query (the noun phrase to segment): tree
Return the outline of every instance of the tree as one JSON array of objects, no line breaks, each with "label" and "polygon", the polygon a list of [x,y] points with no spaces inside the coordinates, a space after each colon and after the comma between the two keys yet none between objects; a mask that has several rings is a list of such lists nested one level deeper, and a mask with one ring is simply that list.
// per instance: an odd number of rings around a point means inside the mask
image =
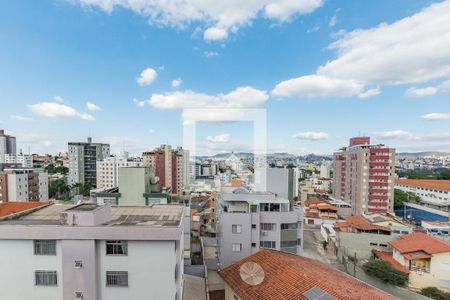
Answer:
[{"label": "tree", "polygon": [[429,298],[436,300],[446,300],[450,299],[450,293],[446,292],[443,291],[435,287],[426,287],[421,290],[421,294]]},{"label": "tree", "polygon": [[394,206],[397,207],[401,206],[406,203],[409,202],[416,202],[414,203],[420,202],[421,198],[417,195],[411,192],[405,192],[401,190],[395,189],[394,192]]},{"label": "tree", "polygon": [[442,170],[437,178],[438,179],[445,180],[449,180],[450,178],[450,169],[444,169],[446,170]]},{"label": "tree", "polygon": [[70,188],[63,179],[57,179],[49,182],[49,197],[59,199],[67,197],[68,194],[70,190]]},{"label": "tree", "polygon": [[409,280],[408,274],[402,272],[396,269],[387,262],[382,260],[371,260],[363,265],[363,269],[368,275],[376,277],[386,283],[392,284],[398,286],[406,286]]}]

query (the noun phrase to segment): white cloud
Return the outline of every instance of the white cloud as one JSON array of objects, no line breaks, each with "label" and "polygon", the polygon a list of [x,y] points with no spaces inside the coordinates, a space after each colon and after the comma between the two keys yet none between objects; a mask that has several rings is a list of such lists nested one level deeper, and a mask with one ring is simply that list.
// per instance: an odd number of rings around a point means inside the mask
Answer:
[{"label": "white cloud", "polygon": [[224,40],[228,38],[228,33],[226,29],[215,27],[210,27],[204,31],[204,35],[203,35],[205,40],[216,41]]},{"label": "white cloud", "polygon": [[387,139],[385,140],[392,139],[404,139],[408,140],[415,139],[417,138],[415,134],[414,133],[402,130],[394,130],[390,131],[378,132],[377,131],[376,136],[379,139]]},{"label": "white cloud", "polygon": [[15,119],[21,121],[33,121],[33,118],[31,117],[16,115],[13,115],[9,116],[13,119]]},{"label": "white cloud", "polygon": [[221,135],[209,136],[207,137],[207,141],[211,143],[228,143],[230,140],[230,134],[219,134]]},{"label": "white cloud", "polygon": [[243,1],[239,0],[217,1],[187,0],[173,0],[169,1],[159,0],[66,0],[68,1],[97,7],[110,14],[116,6],[129,9],[136,13],[147,17],[152,25],[166,26],[184,28],[188,25],[197,22],[207,27],[204,33],[205,40],[222,40],[228,36],[229,32],[236,32],[240,27],[249,25],[256,18],[262,16],[273,20],[277,22],[283,22],[291,20],[295,15],[310,13],[321,6],[325,0],[253,0]]},{"label": "white cloud", "polygon": [[239,121],[244,120],[247,114],[247,109],[234,109],[222,108],[218,109],[210,108],[206,108],[204,109],[184,109],[182,113],[183,124],[186,125],[196,121],[198,122],[211,123],[220,123],[235,122]]},{"label": "white cloud", "polygon": [[312,140],[310,141],[325,140],[329,138],[329,137],[328,133],[322,132],[298,132],[293,135],[294,138],[301,140]]},{"label": "white cloud", "polygon": [[208,58],[215,57],[219,56],[219,53],[218,52],[210,51],[205,51],[203,54],[204,56]]},{"label": "white cloud", "polygon": [[304,76],[280,82],[272,91],[272,95],[280,97],[305,97],[309,98],[318,97],[329,97],[334,96],[339,97],[352,96],[357,95],[363,92],[363,85],[351,80],[343,80],[331,78],[325,76],[314,75]]},{"label": "white cloud", "polygon": [[211,95],[203,93],[197,93],[191,90],[169,92],[162,94],[153,94],[150,99],[149,102],[153,107],[161,109],[171,109],[194,108],[255,108],[261,106],[269,97],[266,91],[256,89],[249,86],[244,87],[239,87],[232,91],[226,94]]},{"label": "white cloud", "polygon": [[142,86],[146,85],[150,85],[156,78],[157,76],[157,72],[152,68],[147,68],[143,70],[140,75],[137,79],[138,84]]},{"label": "white cloud", "polygon": [[435,121],[446,120],[450,120],[450,113],[430,113],[422,116],[422,119],[429,121]]},{"label": "white cloud", "polygon": [[174,88],[179,87],[182,83],[183,82],[181,78],[179,78],[172,80],[171,85]]},{"label": "white cloud", "polygon": [[77,110],[69,106],[53,102],[42,102],[37,104],[29,105],[29,110],[36,114],[44,117],[55,118],[68,118],[85,120],[92,121],[96,119],[93,115],[86,113],[77,111]]},{"label": "white cloud", "polygon": [[87,102],[86,105],[87,109],[91,111],[100,111],[101,109],[100,107],[93,103],[89,102]]},{"label": "white cloud", "polygon": [[358,97],[363,98],[367,98],[381,94],[382,91],[381,90],[378,86],[377,88],[370,89],[365,91],[365,92],[359,94]]},{"label": "white cloud", "polygon": [[134,104],[139,107],[144,107],[146,103],[146,101],[137,99],[138,98],[134,98],[133,101]]},{"label": "white cloud", "polygon": [[450,72],[450,41],[449,37],[450,27],[450,1],[444,1],[432,5],[413,15],[402,19],[391,24],[384,23],[374,28],[355,30],[347,33],[329,47],[338,51],[338,57],[328,62],[317,70],[319,74],[342,79],[356,80],[365,84],[399,84],[418,83],[449,76]]},{"label": "white cloud", "polygon": [[149,129],[148,130],[149,135],[150,134],[153,134],[157,131],[155,129],[151,128]]},{"label": "white cloud", "polygon": [[[392,85],[422,83],[450,76],[450,35],[450,1],[444,1],[432,5],[413,15],[399,20],[390,24],[383,23],[375,27],[367,29],[359,29],[348,32],[342,31],[335,37],[339,39],[331,44],[328,48],[337,52],[337,57],[327,62],[318,68],[315,75],[303,76],[278,83],[273,93],[282,96],[300,96],[313,97],[336,96],[357,96],[364,97],[372,94],[377,90],[362,91],[371,85]],[[432,89],[422,90],[416,89],[409,92],[413,94],[429,94],[436,92]]]},{"label": "white cloud", "polygon": [[435,95],[438,91],[439,90],[435,87],[428,87],[424,88],[410,88],[404,93],[408,96],[415,97],[421,97]]},{"label": "white cloud", "polygon": [[330,19],[329,24],[330,27],[334,27],[336,25],[337,21],[337,15],[335,15]]},{"label": "white cloud", "polygon": [[320,30],[320,26],[316,25],[311,28],[307,29],[307,31],[305,32],[309,33],[318,32],[316,31]]}]

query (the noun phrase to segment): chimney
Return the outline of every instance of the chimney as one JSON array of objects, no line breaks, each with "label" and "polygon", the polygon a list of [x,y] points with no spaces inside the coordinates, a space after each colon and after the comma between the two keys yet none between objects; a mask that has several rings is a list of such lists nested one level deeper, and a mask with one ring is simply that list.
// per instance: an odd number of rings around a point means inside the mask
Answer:
[{"label": "chimney", "polygon": [[87,140],[88,143],[92,143],[92,137],[88,137]]}]

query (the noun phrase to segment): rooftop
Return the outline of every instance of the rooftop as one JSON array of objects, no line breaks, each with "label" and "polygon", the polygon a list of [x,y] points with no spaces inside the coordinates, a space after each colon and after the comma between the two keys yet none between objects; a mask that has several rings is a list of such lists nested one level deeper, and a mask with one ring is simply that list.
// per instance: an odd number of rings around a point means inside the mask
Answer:
[{"label": "rooftop", "polygon": [[411,179],[397,179],[396,181],[395,179],[395,184],[403,185],[420,187],[424,188],[442,190],[450,191],[450,180],[433,180]]},{"label": "rooftop", "polygon": [[372,224],[362,216],[350,216],[345,219],[345,221],[339,222],[334,224],[334,227],[342,231],[346,231],[351,232],[355,229],[363,231],[371,231],[378,230],[386,232],[391,232],[390,228],[382,226]]},{"label": "rooftop", "polygon": [[[179,227],[183,212],[183,206],[179,205],[160,205],[156,204],[152,206],[111,206],[111,219],[101,226],[146,226],[169,227]],[[91,211],[98,206],[91,204],[83,204],[78,206],[67,204],[53,204],[13,219],[5,220],[0,221],[0,225],[60,225],[60,213],[67,210],[78,211]]]},{"label": "rooftop", "polygon": [[[224,280],[239,296],[243,300],[251,299],[268,300],[274,300],[279,299],[288,300],[309,299],[304,295],[314,290],[321,290],[332,297],[327,299],[363,299],[372,300],[395,299],[395,297],[389,295],[363,282],[356,279],[345,273],[332,268],[321,262],[308,258],[280,251],[265,249],[261,250],[219,271],[219,274]],[[256,263],[263,269],[264,273],[263,281],[259,284],[255,285],[250,285],[243,281],[240,275],[241,266],[248,262],[252,262]]]},{"label": "rooftop", "polygon": [[415,253],[422,251],[429,255],[441,253],[450,252],[450,243],[430,236],[424,233],[420,232],[410,234],[401,236],[399,240],[395,240],[390,242],[393,248],[397,249],[400,253],[405,254],[416,252]]},{"label": "rooftop", "polygon": [[374,255],[380,259],[385,261],[387,262],[397,270],[407,274],[410,271],[406,267],[402,265],[393,258],[393,254],[392,252],[388,252],[376,250],[373,250]]},{"label": "rooftop", "polygon": [[219,199],[223,200],[224,201],[241,201],[248,202],[253,204],[264,203],[289,203],[289,200],[284,198],[279,197],[272,193],[267,193],[258,192],[254,193],[223,193],[219,194]]},{"label": "rooftop", "polygon": [[25,212],[29,210],[30,210],[50,204],[47,202],[6,202],[0,204],[0,217],[4,217],[18,213]]}]

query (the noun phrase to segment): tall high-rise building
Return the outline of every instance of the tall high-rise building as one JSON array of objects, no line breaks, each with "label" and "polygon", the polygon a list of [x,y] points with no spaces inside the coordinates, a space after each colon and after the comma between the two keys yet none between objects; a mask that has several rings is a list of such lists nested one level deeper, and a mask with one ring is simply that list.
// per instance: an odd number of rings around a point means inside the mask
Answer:
[{"label": "tall high-rise building", "polygon": [[119,186],[119,168],[126,167],[138,167],[142,165],[142,162],[127,159],[127,157],[120,157],[110,156],[101,161],[97,161],[97,166],[96,164],[97,172],[97,188],[111,188]]},{"label": "tall high-rise building", "polygon": [[393,212],[394,200],[395,153],[395,149],[389,148],[382,144],[376,145],[370,144],[370,137],[356,137],[350,139],[350,144],[334,154],[333,193],[333,198],[344,200],[352,205],[352,213],[358,215],[366,213],[377,212],[384,213]]},{"label": "tall high-rise building", "polygon": [[93,143],[91,138],[89,136],[87,142],[68,142],[69,168],[69,184],[81,183],[95,188],[97,184],[97,162],[102,160],[110,155],[110,148],[109,144]]},{"label": "tall high-rise building", "polygon": [[10,154],[15,155],[16,153],[16,137],[8,135],[6,135],[3,129],[0,129],[0,163],[5,163],[5,155]]},{"label": "tall high-rise building", "polygon": [[186,172],[185,169],[187,164],[186,164],[185,160],[189,160],[184,150],[180,147],[174,149],[169,145],[160,145],[162,146],[151,151],[143,153],[143,167],[152,167],[155,171],[155,176],[159,177],[160,187],[170,187],[173,194],[178,194],[182,192],[185,181],[184,177]]}]

